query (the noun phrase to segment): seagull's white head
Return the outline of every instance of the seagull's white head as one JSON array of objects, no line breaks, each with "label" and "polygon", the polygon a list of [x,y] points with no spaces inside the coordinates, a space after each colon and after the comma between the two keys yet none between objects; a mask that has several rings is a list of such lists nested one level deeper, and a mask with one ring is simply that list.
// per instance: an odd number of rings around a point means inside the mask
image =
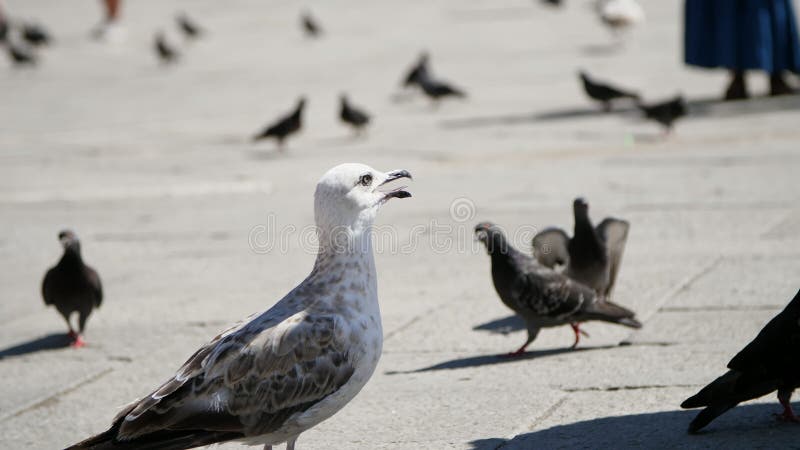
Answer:
[{"label": "seagull's white head", "polygon": [[315,221],[317,226],[323,230],[344,227],[352,229],[362,229],[371,225],[380,206],[392,198],[406,198],[412,195],[402,187],[388,190],[381,187],[400,178],[411,178],[411,174],[405,170],[394,170],[386,173],[374,169],[364,164],[352,163],[347,163],[336,166],[324,174],[317,184],[315,195]]}]

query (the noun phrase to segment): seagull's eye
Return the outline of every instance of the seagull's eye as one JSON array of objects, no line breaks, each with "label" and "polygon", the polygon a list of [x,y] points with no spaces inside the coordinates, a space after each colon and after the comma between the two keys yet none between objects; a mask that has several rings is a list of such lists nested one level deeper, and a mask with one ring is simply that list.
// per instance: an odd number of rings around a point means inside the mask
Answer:
[{"label": "seagull's eye", "polygon": [[372,184],[373,179],[372,175],[368,174],[363,174],[359,179],[359,184],[363,186],[368,186]]}]

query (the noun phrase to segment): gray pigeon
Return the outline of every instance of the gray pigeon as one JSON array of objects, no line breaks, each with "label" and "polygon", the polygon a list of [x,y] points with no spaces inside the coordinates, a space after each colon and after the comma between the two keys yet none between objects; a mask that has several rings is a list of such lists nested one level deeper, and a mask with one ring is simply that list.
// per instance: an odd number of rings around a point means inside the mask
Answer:
[{"label": "gray pigeon", "polygon": [[491,271],[495,288],[503,303],[524,319],[528,332],[526,343],[508,356],[521,355],[529,344],[535,339],[541,328],[571,324],[576,337],[573,348],[578,344],[580,331],[575,324],[580,322],[596,320],[619,324],[633,328],[641,328],[642,324],[634,318],[634,312],[606,300],[591,289],[566,276],[540,264],[533,258],[518,251],[510,245],[501,229],[492,223],[486,222],[478,224],[475,228],[476,237],[485,245],[491,258]]},{"label": "gray pigeon", "polygon": [[800,420],[793,412],[790,401],[792,392],[800,386],[800,290],[785,309],[772,319],[749,344],[734,357],[728,364],[729,371],[715,380],[681,404],[681,408],[692,408],[705,407],[689,425],[689,433],[696,433],[717,417],[742,402],[763,396],[777,390],[777,397],[784,410],[782,414],[777,415],[779,419],[800,424]]},{"label": "gray pigeon", "polygon": [[[47,271],[42,284],[42,293],[45,304],[55,306],[67,323],[73,348],[85,345],[82,336],[88,318],[93,310],[101,305],[103,295],[101,281],[96,271],[83,262],[80,249],[80,243],[76,235],[72,231],[66,230],[59,233],[59,239],[64,249],[63,255],[57,265]],[[78,312],[78,332],[73,329],[70,318],[74,312]]]},{"label": "gray pigeon", "polygon": [[588,214],[588,204],[583,198],[578,198],[573,201],[574,221],[574,234],[571,239],[563,229],[551,227],[546,229],[534,236],[533,241],[534,255],[540,263],[551,268],[560,265],[565,266],[564,273],[571,278],[595,290],[597,294],[607,298],[611,295],[619,269],[629,229],[629,222],[613,218],[605,218],[597,227],[593,226]]}]

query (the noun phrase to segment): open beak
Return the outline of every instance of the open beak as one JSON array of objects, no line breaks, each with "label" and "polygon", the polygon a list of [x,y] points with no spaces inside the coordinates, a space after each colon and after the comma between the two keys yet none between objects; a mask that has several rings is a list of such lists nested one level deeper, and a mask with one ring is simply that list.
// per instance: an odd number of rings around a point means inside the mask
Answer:
[{"label": "open beak", "polygon": [[[384,192],[384,196],[382,200],[384,202],[391,198],[407,198],[412,196],[406,189],[406,186],[402,186],[392,190]],[[379,187],[398,179],[403,178],[413,179],[410,173],[406,170],[395,170],[387,173],[387,178],[379,185]]]}]

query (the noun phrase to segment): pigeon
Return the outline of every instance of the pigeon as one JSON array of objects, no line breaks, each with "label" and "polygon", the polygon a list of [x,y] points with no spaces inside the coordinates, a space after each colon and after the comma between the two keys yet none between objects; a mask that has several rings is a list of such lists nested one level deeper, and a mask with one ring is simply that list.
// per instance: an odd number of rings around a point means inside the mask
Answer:
[{"label": "pigeon", "polygon": [[311,16],[310,12],[304,12],[301,16],[301,24],[303,28],[305,35],[312,38],[317,38],[322,34],[322,30],[320,26],[315,19]]},{"label": "pigeon", "polygon": [[404,88],[421,87],[421,80],[429,78],[430,74],[428,66],[429,60],[429,56],[427,52],[423,52],[415,64],[408,72],[404,78],[402,84]]},{"label": "pigeon", "polygon": [[591,79],[585,71],[580,71],[579,74],[586,94],[592,99],[601,102],[605,111],[611,111],[612,101],[618,99],[628,98],[639,101],[638,94],[620,89],[607,84],[600,83]]},{"label": "pigeon", "polygon": [[541,2],[542,3],[548,6],[553,7],[559,7],[563,6],[563,0],[540,0]]},{"label": "pigeon", "polygon": [[665,132],[669,134],[672,131],[674,122],[679,118],[687,115],[687,110],[686,103],[682,95],[679,95],[673,99],[662,103],[647,105],[641,103],[637,104],[644,114],[646,118],[656,121],[665,127]]},{"label": "pigeon", "polygon": [[354,107],[349,103],[346,95],[342,94],[340,97],[341,108],[340,109],[340,119],[346,124],[350,125],[358,134],[370,122],[370,116],[364,111]]},{"label": "pigeon", "polygon": [[592,289],[566,276],[540,264],[533,258],[512,247],[499,227],[489,222],[478,223],[475,228],[476,238],[485,245],[491,258],[491,271],[495,289],[503,303],[524,319],[528,333],[528,338],[522,346],[507,356],[520,356],[538,334],[541,328],[570,324],[575,334],[574,348],[578,345],[580,332],[575,323],[595,320],[613,323],[633,328],[641,328],[642,324],[635,318],[634,312],[613,303],[596,294]]},{"label": "pigeon", "polygon": [[756,337],[727,364],[729,371],[715,380],[681,404],[682,408],[692,408],[705,407],[691,422],[688,429],[689,433],[696,433],[717,417],[742,402],[763,396],[777,390],[777,397],[784,410],[777,418],[800,424],[800,420],[793,412],[790,401],[792,392],[800,386],[800,290],[783,311],[769,321]]},{"label": "pigeon", "polygon": [[49,34],[42,26],[31,23],[26,23],[21,26],[20,32],[22,39],[28,43],[29,45],[36,46],[46,45],[50,43],[51,39]]},{"label": "pigeon", "polygon": [[185,36],[190,39],[194,39],[198,38],[202,36],[204,32],[194,21],[190,19],[186,13],[180,13],[176,18],[176,22],[178,26]]},{"label": "pigeon", "polygon": [[127,449],[138,448],[183,449],[230,441],[240,441],[247,445],[264,445],[265,450],[284,442],[292,450],[299,435],[335,414],[357,395],[374,372],[382,350],[382,328],[377,291],[377,276],[371,241],[372,224],[380,207],[393,198],[404,198],[412,196],[405,188],[385,189],[386,184],[400,178],[412,178],[407,170],[380,172],[366,165],[349,163],[337,166],[327,172],[317,184],[314,201],[319,248],[314,266],[307,278],[269,309],[224,331],[199,349],[180,367],[175,375],[147,396],[128,405],[116,417],[108,430],[74,445],[69,449]]},{"label": "pigeon", "polygon": [[157,55],[162,63],[170,64],[178,60],[179,54],[167,41],[165,36],[163,32],[157,32],[155,39],[155,48]]},{"label": "pigeon", "polygon": [[610,28],[616,34],[622,31],[644,22],[645,18],[644,9],[634,0],[597,0],[596,7],[597,12],[602,23]]},{"label": "pigeon", "polygon": [[7,21],[3,20],[1,16],[0,17],[0,43],[4,42],[6,41],[9,29],[9,26]]},{"label": "pigeon", "polygon": [[[63,255],[57,264],[46,272],[42,285],[42,293],[45,304],[55,306],[67,323],[69,331],[69,336],[72,340],[72,346],[77,348],[85,345],[83,334],[87,320],[95,308],[99,308],[102,302],[103,294],[100,277],[94,269],[84,263],[81,255],[80,242],[74,232],[67,230],[59,232],[58,238],[64,249]],[[69,320],[74,312],[78,312],[78,327],[76,332]]]},{"label": "pigeon", "polygon": [[37,58],[35,54],[24,47],[15,44],[10,41],[6,43],[7,52],[14,65],[23,66],[34,66],[37,62]]},{"label": "pigeon", "polygon": [[253,137],[253,141],[256,141],[272,137],[277,140],[279,149],[283,150],[284,141],[287,137],[299,131],[302,126],[302,113],[306,102],[305,97],[300,97],[294,110],[288,115],[279,119],[273,124],[268,126],[260,133]]},{"label": "pigeon", "polygon": [[428,76],[424,76],[419,80],[419,84],[426,96],[435,102],[438,102],[441,98],[448,97],[457,97],[462,98],[466,97],[466,93],[459,89],[444,82],[435,80]]},{"label": "pigeon", "polygon": [[629,228],[627,221],[609,217],[604,219],[598,226],[594,227],[588,214],[588,205],[584,199],[578,198],[573,201],[574,225],[574,234],[571,239],[563,229],[551,227],[544,230],[533,237],[534,255],[539,262],[547,267],[554,268],[559,264],[565,267],[564,274],[573,279],[595,290],[596,294],[605,298],[610,298],[620,266]]}]

